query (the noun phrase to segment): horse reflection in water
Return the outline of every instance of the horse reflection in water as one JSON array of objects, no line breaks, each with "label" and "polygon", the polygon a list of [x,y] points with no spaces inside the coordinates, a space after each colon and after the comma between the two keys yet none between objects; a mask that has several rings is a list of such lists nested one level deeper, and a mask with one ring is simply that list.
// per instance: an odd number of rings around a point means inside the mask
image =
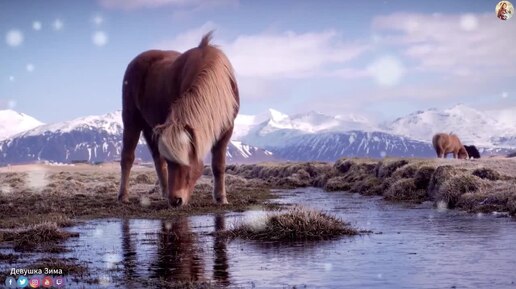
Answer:
[{"label": "horse reflection in water", "polygon": [[[222,239],[219,234],[215,234],[214,241],[214,258],[213,279],[221,284],[226,286],[230,284],[229,281],[229,268],[227,254],[226,240]],[[215,232],[225,231],[225,216],[222,214],[217,214],[215,217]]]},{"label": "horse reflection in water", "polygon": [[202,251],[196,245],[196,236],[191,231],[187,218],[180,215],[177,219],[169,221],[162,221],[162,231],[158,238],[157,259],[155,266],[155,278],[161,278],[167,281],[199,281],[203,280],[204,271],[204,265],[202,257]]},{"label": "horse reflection in water", "polygon": [[124,219],[121,224],[122,226],[122,247],[123,255],[122,262],[124,279],[128,288],[133,288],[134,285],[139,285],[132,281],[137,277],[138,277],[137,273],[138,271],[136,267],[137,263],[137,259],[136,252],[137,246],[132,238],[130,227],[130,222],[128,219]]},{"label": "horse reflection in water", "polygon": [[[209,252],[204,252],[202,246],[205,243],[199,243],[198,234],[192,232],[188,218],[184,216],[179,216],[172,220],[163,220],[161,224],[161,230],[158,234],[156,240],[156,255],[149,265],[151,273],[149,277],[169,282],[200,281],[213,281],[221,285],[226,286],[230,284],[229,277],[229,267],[225,241],[215,233],[213,241],[213,273],[212,280],[206,277],[206,258],[203,254]],[[125,220],[122,223],[122,241],[123,259],[121,263],[123,267],[123,277],[128,288],[138,283],[139,273],[147,270],[147,266],[143,266],[138,262],[135,235],[131,233],[129,221]],[[215,215],[214,222],[215,231],[225,230],[225,219],[224,215]]]}]

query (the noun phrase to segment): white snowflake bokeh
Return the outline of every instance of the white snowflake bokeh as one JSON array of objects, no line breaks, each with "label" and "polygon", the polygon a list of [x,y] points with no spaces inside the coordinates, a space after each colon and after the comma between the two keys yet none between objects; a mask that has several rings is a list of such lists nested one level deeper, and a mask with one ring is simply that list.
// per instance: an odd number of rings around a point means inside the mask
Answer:
[{"label": "white snowflake bokeh", "polygon": [[140,199],[140,205],[143,207],[149,207],[151,205],[151,201],[149,197],[145,196],[141,196]]},{"label": "white snowflake bokeh", "polygon": [[250,210],[246,212],[244,213],[244,222],[251,227],[252,230],[259,231],[264,229],[268,218],[268,213],[262,210]]},{"label": "white snowflake bokeh", "polygon": [[32,25],[33,29],[33,30],[38,31],[40,31],[42,28],[42,23],[39,21],[34,21]]},{"label": "white snowflake bokeh", "polygon": [[14,109],[16,107],[17,103],[16,101],[11,99],[11,101],[10,99],[7,103],[9,109]]},{"label": "white snowflake bokeh", "polygon": [[505,99],[506,97],[507,99],[509,95],[508,92],[504,91],[503,93],[502,91],[501,97]]},{"label": "white snowflake bokeh", "polygon": [[442,200],[437,202],[437,211],[442,212],[446,211],[448,208],[448,203],[445,201]]},{"label": "white snowflake bokeh", "polygon": [[94,16],[92,20],[95,25],[100,26],[104,21],[103,17],[101,15],[98,15]]},{"label": "white snowflake bokeh", "polygon": [[400,83],[405,72],[404,64],[397,58],[392,56],[384,56],[374,61],[368,68],[369,73],[379,86],[394,86]]},{"label": "white snowflake bokeh", "polygon": [[105,46],[106,45],[108,41],[108,37],[106,33],[103,31],[95,31],[92,36],[92,40],[93,44],[99,47]]},{"label": "white snowflake bokeh", "polygon": [[10,75],[8,79],[10,80],[8,81],[14,82],[15,81],[15,77],[11,75],[11,77]]},{"label": "white snowflake bokeh", "polygon": [[23,43],[24,39],[23,33],[20,30],[14,29],[10,30],[9,30],[6,35],[6,43],[11,47],[17,47],[21,45]]},{"label": "white snowflake bokeh", "polygon": [[478,19],[475,15],[471,14],[464,14],[466,15],[462,15],[460,19],[460,26],[462,30],[467,31],[473,31],[477,30],[478,26]]},{"label": "white snowflake bokeh", "polygon": [[112,253],[108,253],[104,255],[103,259],[106,264],[106,268],[109,269],[111,269],[115,267],[117,263],[121,261],[121,259],[120,255]]},{"label": "white snowflake bokeh", "polygon": [[33,72],[35,69],[35,67],[32,63],[28,63],[26,66],[26,70],[29,72]]},{"label": "white snowflake bokeh", "polygon": [[35,168],[28,172],[26,176],[26,180],[25,182],[29,188],[38,191],[46,187],[49,182],[47,178],[47,172],[45,168],[41,167],[35,167]]},{"label": "white snowflake bokeh", "polygon": [[62,20],[58,18],[59,19],[55,19],[52,25],[55,31],[59,31],[63,29],[64,25],[63,21]]}]

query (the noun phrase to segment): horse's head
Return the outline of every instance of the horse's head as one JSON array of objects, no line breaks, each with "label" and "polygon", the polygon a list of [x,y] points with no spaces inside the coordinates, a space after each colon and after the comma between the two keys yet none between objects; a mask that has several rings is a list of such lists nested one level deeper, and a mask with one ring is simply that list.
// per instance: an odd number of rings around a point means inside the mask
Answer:
[{"label": "horse's head", "polygon": [[169,204],[175,207],[188,204],[189,200],[194,188],[196,182],[202,174],[203,168],[203,164],[202,159],[199,159],[196,148],[196,140],[194,130],[189,126],[178,126],[174,124],[165,124],[155,128],[155,134],[158,138],[158,146],[160,154],[166,159],[168,166],[168,194]]},{"label": "horse's head", "polygon": [[461,146],[460,150],[459,148],[458,157],[460,159],[469,159],[469,156],[467,151],[465,147],[463,146]]}]

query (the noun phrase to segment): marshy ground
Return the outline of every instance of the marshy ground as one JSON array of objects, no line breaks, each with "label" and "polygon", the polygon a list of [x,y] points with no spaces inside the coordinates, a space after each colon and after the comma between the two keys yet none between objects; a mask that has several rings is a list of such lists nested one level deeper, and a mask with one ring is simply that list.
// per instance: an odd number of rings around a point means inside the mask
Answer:
[{"label": "marshy ground", "polygon": [[[230,212],[244,212],[250,209],[268,210],[279,207],[273,200],[277,195],[270,189],[288,189],[304,187],[318,187],[337,195],[343,191],[365,195],[380,196],[388,201],[408,203],[433,203],[435,207],[462,210],[475,213],[485,213],[496,212],[500,215],[516,215],[516,161],[511,159],[460,160],[425,159],[385,159],[380,161],[367,159],[342,159],[332,163],[313,162],[305,163],[272,163],[249,165],[228,165],[227,170],[227,184],[229,205],[221,206],[213,204],[211,194],[212,187],[209,168],[197,184],[190,206],[172,210],[162,198],[156,183],[154,168],[136,166],[132,171],[130,183],[130,204],[119,204],[116,200],[119,178],[118,164],[60,166],[44,165],[27,165],[0,168],[0,250],[0,264],[18,264],[21,259],[29,259],[31,265],[58,264],[73,276],[88,276],[89,264],[72,257],[65,259],[52,258],[48,254],[66,254],[70,249],[62,244],[78,237],[78,232],[71,232],[66,228],[94,219],[148,219],[169,220],[194,215],[219,214]],[[287,238],[294,236],[309,239],[325,239],[335,233],[352,235],[359,232],[344,221],[325,214],[323,220],[330,229],[328,236],[309,233],[310,225],[318,222],[293,216],[269,218],[271,224],[265,229],[280,230]],[[263,240],[271,236],[278,239],[282,235],[266,230],[259,233],[244,226],[231,231],[226,230],[232,237]],[[219,286],[205,281],[181,283],[157,280],[163,288],[211,288]],[[288,231],[292,224],[300,226],[293,231]],[[98,284],[100,280],[93,278],[88,282]],[[7,274],[4,267],[1,275]]]}]

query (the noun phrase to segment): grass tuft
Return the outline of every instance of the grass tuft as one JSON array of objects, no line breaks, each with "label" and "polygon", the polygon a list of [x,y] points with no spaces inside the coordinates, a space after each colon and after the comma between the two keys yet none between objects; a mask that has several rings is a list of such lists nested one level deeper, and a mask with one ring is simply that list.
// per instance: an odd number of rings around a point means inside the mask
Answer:
[{"label": "grass tuft", "polygon": [[488,179],[486,180],[496,181],[501,179],[501,175],[497,172],[491,169],[487,168],[477,168],[479,169],[475,169],[472,173],[472,175],[476,176],[482,179]]},{"label": "grass tuft", "polygon": [[359,231],[343,221],[339,218],[322,212],[307,209],[299,207],[296,207],[282,213],[269,213],[263,219],[255,222],[263,222],[260,224],[242,224],[231,230],[221,233],[231,238],[236,238],[266,241],[298,241],[321,240],[329,239],[345,235],[350,236],[359,234]]}]

